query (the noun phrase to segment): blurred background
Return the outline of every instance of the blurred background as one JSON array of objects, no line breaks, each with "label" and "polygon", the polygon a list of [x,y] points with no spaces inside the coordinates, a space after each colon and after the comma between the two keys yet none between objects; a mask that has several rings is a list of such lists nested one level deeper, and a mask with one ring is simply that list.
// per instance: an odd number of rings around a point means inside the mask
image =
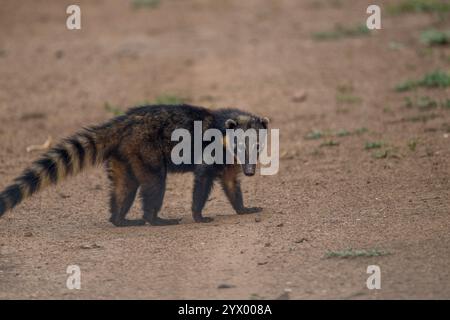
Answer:
[{"label": "blurred background", "polygon": [[[25,152],[27,146],[43,144],[50,135],[54,141],[87,125],[104,121],[135,105],[159,103],[169,104],[188,103],[212,108],[237,107],[271,119],[272,128],[280,128],[281,168],[276,176],[245,179],[245,197],[248,205],[261,205],[266,209],[260,218],[235,216],[219,188],[214,191],[206,213],[217,218],[213,226],[201,226],[190,223],[191,179],[176,176],[169,180],[163,215],[186,218],[187,223],[172,228],[114,229],[107,223],[107,182],[101,170],[95,170],[29,200],[0,221],[0,270],[0,298],[29,297],[252,298],[450,298],[449,212],[450,56],[450,1],[432,0],[364,1],[336,0],[220,0],[104,0],[88,1],[0,0],[0,187],[6,186],[39,152]],[[75,261],[81,265],[87,289],[76,293],[65,290],[65,266]],[[381,265],[383,272],[382,290],[367,290],[365,269],[370,264]],[[81,30],[66,29],[66,8],[73,3],[81,7]],[[366,29],[367,8],[371,3],[381,6],[381,30]],[[140,215],[138,203],[131,214]]]}]

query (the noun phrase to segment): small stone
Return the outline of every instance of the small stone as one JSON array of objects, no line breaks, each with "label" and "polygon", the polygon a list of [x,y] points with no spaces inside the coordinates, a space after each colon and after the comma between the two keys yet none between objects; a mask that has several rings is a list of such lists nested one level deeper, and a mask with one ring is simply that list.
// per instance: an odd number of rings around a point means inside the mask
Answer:
[{"label": "small stone", "polygon": [[217,288],[220,289],[222,289],[235,288],[236,286],[230,284],[222,283],[223,284],[219,284]]},{"label": "small stone", "polygon": [[255,222],[261,222],[261,217],[260,216],[256,216],[255,218]]},{"label": "small stone", "polygon": [[277,227],[283,227],[284,225],[285,224],[281,223],[277,225],[275,226]]},{"label": "small stone", "polygon": [[256,263],[259,265],[265,265],[269,262],[265,261],[261,261],[261,262]]},{"label": "small stone", "polygon": [[81,245],[80,248],[83,249],[97,249],[102,247],[95,243],[93,244],[89,244]]},{"label": "small stone", "polygon": [[64,54],[64,51],[62,50],[58,50],[55,52],[55,56],[58,60],[59,59],[63,58]]},{"label": "small stone", "polygon": [[296,103],[300,103],[306,100],[307,96],[306,92],[304,91],[299,91],[295,93],[294,94],[292,97],[292,101]]},{"label": "small stone", "polygon": [[24,237],[32,237],[33,235],[33,233],[29,231],[24,233]]},{"label": "small stone", "polygon": [[277,296],[276,300],[288,300],[290,299],[289,292],[286,292],[286,291],[278,297]]}]

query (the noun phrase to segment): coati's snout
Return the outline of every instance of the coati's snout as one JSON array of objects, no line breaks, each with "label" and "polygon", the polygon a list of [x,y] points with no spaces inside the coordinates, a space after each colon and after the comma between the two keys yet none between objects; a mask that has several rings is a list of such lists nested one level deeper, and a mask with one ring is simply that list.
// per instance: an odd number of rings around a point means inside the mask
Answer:
[{"label": "coati's snout", "polygon": [[[259,130],[268,128],[269,119],[264,117],[264,118],[255,117],[255,116],[240,115],[235,119],[228,119],[225,124],[226,128],[229,129],[239,130],[240,128],[244,133],[244,138],[237,142],[236,150],[234,150],[236,158],[237,153],[241,152],[242,158],[243,160],[245,156],[245,159],[241,165],[243,172],[246,176],[253,176],[256,171],[256,161],[259,157],[259,154],[263,145],[263,141],[260,141]],[[246,132],[250,129],[255,130],[256,134],[253,141],[246,136]],[[256,155],[256,157],[251,157],[251,155]],[[252,161],[249,160],[252,158]]]},{"label": "coati's snout", "polygon": [[245,175],[248,176],[253,176],[255,174],[256,168],[256,164],[242,164],[242,168]]}]

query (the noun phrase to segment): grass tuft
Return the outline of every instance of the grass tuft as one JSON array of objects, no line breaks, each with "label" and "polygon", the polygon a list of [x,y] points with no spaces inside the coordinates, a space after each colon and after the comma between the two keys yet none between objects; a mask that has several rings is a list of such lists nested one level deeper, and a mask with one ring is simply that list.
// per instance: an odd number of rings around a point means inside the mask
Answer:
[{"label": "grass tuft", "polygon": [[186,101],[186,99],[172,94],[163,94],[165,95],[160,95],[156,97],[155,102],[155,104],[168,105],[177,105],[184,104]]},{"label": "grass tuft", "polygon": [[415,151],[418,143],[418,140],[414,138],[414,139],[409,140],[407,144],[408,147],[410,151]]},{"label": "grass tuft", "polygon": [[449,109],[450,111],[450,99],[447,99],[441,103],[441,106],[445,109]]},{"label": "grass tuft", "polygon": [[305,139],[310,140],[314,140],[322,138],[324,135],[325,134],[321,131],[317,130],[314,130],[310,132],[305,136]]},{"label": "grass tuft", "polygon": [[363,100],[361,98],[355,95],[354,94],[354,89],[353,85],[349,84],[345,84],[343,85],[339,85],[337,88],[336,99],[337,103],[344,104],[352,104],[359,103]]},{"label": "grass tuft", "polygon": [[330,251],[326,252],[325,257],[328,258],[342,258],[347,259],[345,258],[367,257],[377,257],[387,255],[391,254],[390,253],[386,251],[376,249],[362,250],[355,250],[353,248],[337,251]]},{"label": "grass tuft", "polygon": [[111,113],[115,116],[123,115],[125,113],[124,111],[120,109],[120,107],[112,105],[108,102],[105,102],[104,107],[104,108],[107,112]]},{"label": "grass tuft", "polygon": [[148,8],[152,9],[157,8],[160,4],[161,1],[159,0],[133,0],[132,2],[132,6],[136,9],[144,8]]},{"label": "grass tuft", "polygon": [[445,109],[450,109],[450,99],[441,100],[437,100],[432,98],[428,96],[422,96],[420,97],[419,97],[414,100],[410,97],[405,97],[405,107],[409,108],[410,109],[416,108],[420,111],[427,111],[434,110],[440,107],[440,108]]},{"label": "grass tuft", "polygon": [[387,158],[389,154],[389,150],[385,149],[387,150],[378,150],[372,153],[372,157],[375,159],[383,159]]},{"label": "grass tuft", "polygon": [[369,131],[366,127],[363,127],[359,128],[355,130],[355,134],[360,135],[365,133]]},{"label": "grass tuft", "polygon": [[387,7],[387,11],[392,14],[417,13],[438,13],[440,14],[450,12],[450,3],[444,1],[438,0],[404,0],[400,2]]},{"label": "grass tuft", "polygon": [[377,149],[381,148],[383,145],[383,143],[379,141],[374,141],[376,142],[366,142],[364,147],[366,150]]},{"label": "grass tuft", "polygon": [[320,147],[328,147],[339,146],[340,143],[337,141],[330,139],[331,140],[327,140],[320,144]]},{"label": "grass tuft", "polygon": [[351,38],[355,37],[366,36],[370,34],[370,30],[368,29],[366,25],[363,24],[352,27],[344,27],[339,25],[334,28],[336,29],[329,31],[325,31],[313,33],[313,39],[320,41],[329,40],[336,40],[344,38]]},{"label": "grass tuft", "polygon": [[336,136],[341,137],[343,137],[351,135],[351,131],[350,133],[349,131],[345,129],[343,129],[339,130],[336,134]]},{"label": "grass tuft", "polygon": [[395,90],[399,92],[408,91],[414,89],[418,87],[433,88],[445,88],[450,86],[450,73],[444,71],[438,70],[429,73],[425,75],[422,79],[418,80],[408,80],[401,83],[395,87]]},{"label": "grass tuft", "polygon": [[421,37],[421,41],[425,44],[429,46],[442,46],[450,44],[450,31],[440,31],[432,29],[422,32]]},{"label": "grass tuft", "polygon": [[[354,134],[356,135],[360,135],[366,132],[368,132],[368,129],[364,127],[360,128],[358,128],[352,131],[351,131],[344,129],[340,129],[336,131],[330,130],[320,131],[322,130],[313,130],[306,134],[304,138],[307,140],[317,140],[323,138],[341,137],[345,137],[350,136]],[[327,142],[330,146],[330,141],[333,141],[331,140]]]}]

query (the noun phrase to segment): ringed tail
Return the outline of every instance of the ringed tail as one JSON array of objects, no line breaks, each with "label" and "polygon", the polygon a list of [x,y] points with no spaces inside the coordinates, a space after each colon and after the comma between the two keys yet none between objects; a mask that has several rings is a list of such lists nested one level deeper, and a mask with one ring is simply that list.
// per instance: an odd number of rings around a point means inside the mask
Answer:
[{"label": "ringed tail", "polygon": [[26,169],[22,173],[20,176],[14,179],[13,183],[6,187],[0,194],[0,217],[7,211],[12,209],[25,199],[36,193],[46,187],[51,185],[55,185],[65,178],[72,176],[80,172],[85,168],[98,165],[104,162],[107,156],[109,150],[112,146],[107,131],[111,130],[111,126],[106,125],[97,127],[87,128],[63,140],[43,154]]}]

